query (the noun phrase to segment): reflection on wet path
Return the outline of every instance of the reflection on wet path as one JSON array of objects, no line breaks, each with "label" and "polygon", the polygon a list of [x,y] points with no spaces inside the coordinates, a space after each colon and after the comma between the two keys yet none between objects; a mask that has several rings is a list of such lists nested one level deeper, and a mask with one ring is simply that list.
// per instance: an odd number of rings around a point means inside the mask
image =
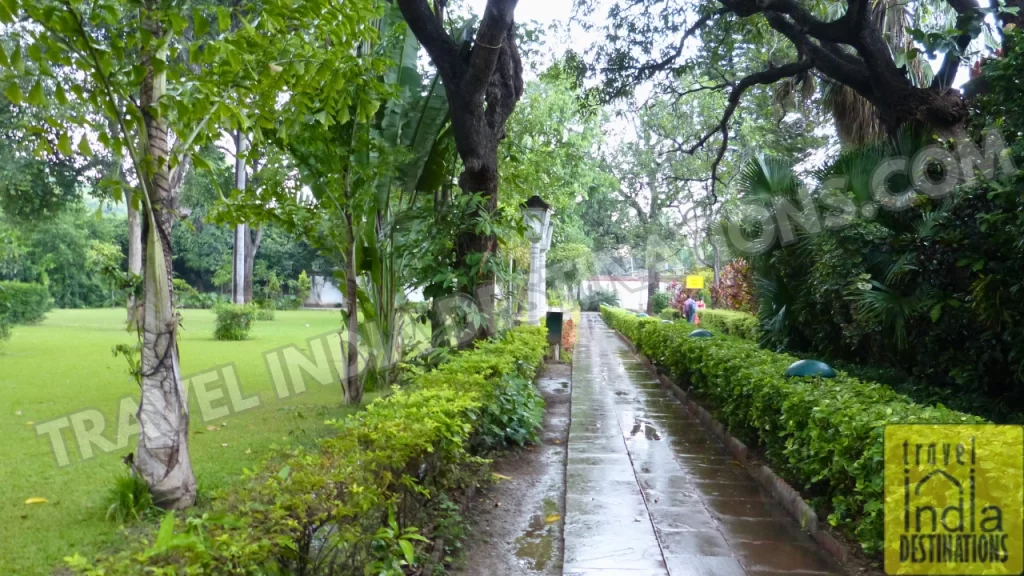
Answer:
[{"label": "reflection on wet path", "polygon": [[624,574],[671,576],[708,575],[724,576],[841,573],[806,534],[761,492],[751,477],[675,398],[661,388],[596,313],[584,313],[574,357],[570,435],[568,450],[564,574],[577,576]]}]

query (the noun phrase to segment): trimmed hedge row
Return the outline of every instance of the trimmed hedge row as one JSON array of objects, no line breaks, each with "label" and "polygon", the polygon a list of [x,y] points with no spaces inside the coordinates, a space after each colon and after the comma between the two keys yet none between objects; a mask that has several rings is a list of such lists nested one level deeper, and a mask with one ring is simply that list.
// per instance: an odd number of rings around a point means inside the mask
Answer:
[{"label": "trimmed hedge row", "polygon": [[641,352],[668,372],[684,388],[691,387],[733,435],[752,446],[760,446],[773,469],[810,499],[814,508],[829,511],[828,522],[859,542],[869,554],[882,551],[883,527],[883,427],[888,424],[931,423],[985,423],[984,419],[940,407],[925,407],[881,384],[857,380],[842,372],[834,379],[784,378],[784,370],[798,358],[761,349],[753,342],[717,333],[714,338],[689,338],[690,324],[669,324],[649,318],[640,318],[624,310],[604,307],[601,314],[608,324],[631,340]]},{"label": "trimmed hedge row", "polygon": [[760,336],[760,325],[757,317],[747,313],[732,310],[704,309],[698,311],[702,328],[757,342]]},{"label": "trimmed hedge row", "polygon": [[407,566],[423,564],[427,540],[442,536],[459,509],[450,502],[457,494],[487,478],[488,462],[480,457],[480,448],[525,441],[536,437],[544,405],[532,382],[547,347],[544,328],[522,327],[508,331],[501,339],[479,344],[475,350],[461,353],[431,372],[412,371],[412,382],[338,423],[339,433],[313,449],[298,449],[266,461],[259,472],[249,474],[243,487],[214,502],[214,511],[182,519],[168,513],[157,533],[132,540],[124,551],[92,561],[77,555],[68,562],[79,574],[112,576],[146,574],[264,575],[271,574],[404,574]]},{"label": "trimmed hedge row", "polygon": [[47,288],[43,284],[2,281],[0,285],[0,317],[6,318],[8,324],[29,324],[41,321],[52,306],[52,300]]}]

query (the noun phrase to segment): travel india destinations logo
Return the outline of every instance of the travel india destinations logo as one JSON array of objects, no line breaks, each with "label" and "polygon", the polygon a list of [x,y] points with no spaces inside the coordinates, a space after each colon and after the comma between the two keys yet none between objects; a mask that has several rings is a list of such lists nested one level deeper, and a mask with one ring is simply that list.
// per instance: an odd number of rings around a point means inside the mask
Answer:
[{"label": "travel india destinations logo", "polygon": [[888,425],[884,431],[884,567],[887,574],[922,575],[1021,574],[1024,570],[1024,428],[1017,426],[987,425]]}]

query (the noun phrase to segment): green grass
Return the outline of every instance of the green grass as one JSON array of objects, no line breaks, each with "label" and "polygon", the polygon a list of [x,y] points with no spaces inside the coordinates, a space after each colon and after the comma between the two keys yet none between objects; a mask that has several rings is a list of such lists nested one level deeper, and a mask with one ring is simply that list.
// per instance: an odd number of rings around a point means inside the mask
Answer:
[{"label": "green grass", "polygon": [[[47,436],[36,436],[34,424],[68,415],[84,408],[97,408],[115,423],[119,399],[128,396],[138,397],[138,387],[128,374],[125,359],[112,356],[113,345],[131,343],[134,337],[124,331],[124,310],[53,310],[40,325],[15,327],[12,339],[0,346],[0,485],[0,563],[4,574],[27,576],[50,574],[63,558],[74,553],[93,554],[117,542],[122,529],[106,517],[105,498],[116,477],[126,469],[121,458],[134,448],[134,437],[126,449],[83,461],[69,431],[64,431],[72,465],[58,469]],[[264,352],[292,343],[304,348],[306,339],[340,328],[338,311],[278,311],[276,321],[255,323],[248,341],[220,342],[213,339],[214,314],[206,310],[184,310],[179,342],[182,369],[184,376],[234,361],[244,396],[260,394],[262,406],[226,418],[211,432],[202,420],[193,397],[190,453],[202,494],[231,485],[245,467],[252,468],[271,451],[271,446],[310,442],[330,431],[323,420],[344,415],[339,385],[323,386],[307,380],[307,392],[278,400],[262,357]],[[48,504],[23,504],[29,497],[46,497]]]}]

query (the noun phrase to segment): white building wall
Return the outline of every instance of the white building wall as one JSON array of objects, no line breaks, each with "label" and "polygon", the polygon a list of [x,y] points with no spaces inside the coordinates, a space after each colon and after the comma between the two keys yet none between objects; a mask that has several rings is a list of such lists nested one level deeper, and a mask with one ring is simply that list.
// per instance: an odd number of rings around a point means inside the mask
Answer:
[{"label": "white building wall", "polygon": [[[632,277],[598,276],[583,281],[581,285],[581,293],[588,294],[600,290],[613,290],[618,295],[620,307],[635,311],[646,311],[648,282],[646,277]],[[660,284],[660,290],[667,290],[670,282],[663,280]]]},{"label": "white building wall", "polygon": [[[344,303],[344,297],[342,292],[332,279],[324,276],[313,276],[310,294],[305,304],[306,306],[325,307],[338,306]],[[407,292],[406,297],[413,302],[419,302],[424,301],[421,288]]]}]

